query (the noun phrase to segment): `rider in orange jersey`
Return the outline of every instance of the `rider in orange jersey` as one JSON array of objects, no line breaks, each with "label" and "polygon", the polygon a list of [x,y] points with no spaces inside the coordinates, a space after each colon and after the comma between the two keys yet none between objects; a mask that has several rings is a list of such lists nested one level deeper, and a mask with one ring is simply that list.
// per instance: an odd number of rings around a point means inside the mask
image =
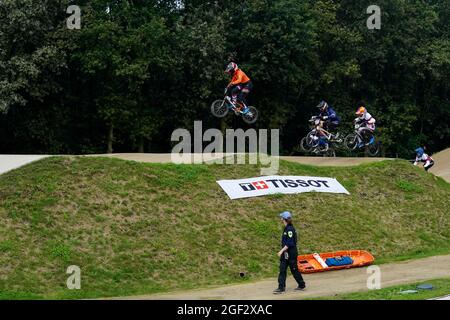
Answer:
[{"label": "rider in orange jersey", "polygon": [[229,74],[233,77],[227,87],[229,93],[231,93],[231,97],[237,102],[237,112],[241,111],[246,103],[246,99],[248,95],[251,91],[253,87],[252,81],[250,79],[238,66],[235,62],[230,62],[226,68],[225,73]]}]

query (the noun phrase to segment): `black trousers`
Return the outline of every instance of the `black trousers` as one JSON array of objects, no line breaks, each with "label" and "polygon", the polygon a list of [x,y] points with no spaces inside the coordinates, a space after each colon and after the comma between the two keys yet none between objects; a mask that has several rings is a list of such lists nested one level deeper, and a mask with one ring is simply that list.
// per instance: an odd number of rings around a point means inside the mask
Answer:
[{"label": "black trousers", "polygon": [[329,132],[336,130],[339,125],[339,122],[335,121],[325,121],[324,124],[324,129],[328,131]]},{"label": "black trousers", "polygon": [[231,92],[231,96],[237,96],[237,98],[238,102],[242,102],[246,104],[247,104],[247,97],[252,90],[253,89],[253,85],[251,81],[247,82],[248,83],[232,86],[230,92]]},{"label": "black trousers", "polygon": [[427,165],[424,165],[425,170],[427,171],[433,167],[434,165],[434,161],[429,161],[431,162]]},{"label": "black trousers", "polygon": [[305,287],[305,283],[301,274],[298,269],[297,260],[297,252],[291,252],[286,258],[286,252],[281,256],[280,261],[279,274],[278,281],[280,289],[285,289],[286,285],[287,269],[289,267],[291,272],[299,287]]}]

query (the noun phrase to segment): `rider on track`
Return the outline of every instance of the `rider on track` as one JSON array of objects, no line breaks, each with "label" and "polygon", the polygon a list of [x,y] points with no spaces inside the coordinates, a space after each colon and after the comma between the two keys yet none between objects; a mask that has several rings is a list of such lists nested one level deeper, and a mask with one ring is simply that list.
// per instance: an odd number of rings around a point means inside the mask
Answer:
[{"label": "rider on track", "polygon": [[230,62],[227,66],[225,72],[226,73],[232,76],[231,82],[227,85],[227,91],[236,102],[237,107],[236,112],[240,112],[246,103],[246,99],[248,95],[251,91],[253,87],[252,81],[250,79],[238,66],[235,62]]},{"label": "rider on track", "polygon": [[[337,114],[331,106],[325,101],[321,101],[318,105],[317,108],[318,108],[320,112],[318,116],[323,122],[323,127],[327,132],[333,131],[338,127],[340,123],[340,119]],[[328,140],[332,137],[330,136],[326,136],[325,132],[320,131],[320,139],[321,137],[320,143],[324,144],[328,144]]]},{"label": "rider on track", "polygon": [[323,125],[325,130],[329,131],[334,130],[338,127],[340,123],[340,119],[337,114],[331,106],[325,101],[321,101],[317,107],[318,108],[320,112],[318,116],[324,121]]},{"label": "rider on track", "polygon": [[434,161],[432,157],[425,153],[425,152],[424,148],[418,148],[415,150],[416,154],[416,158],[414,164],[416,167],[420,161],[424,163],[424,169],[427,171],[432,167],[434,166]]},{"label": "rider on track", "polygon": [[364,139],[364,141],[367,141],[370,136],[370,140],[365,144],[368,145],[373,144],[375,140],[375,139],[373,135],[375,128],[376,119],[372,117],[372,116],[367,110],[364,104],[362,104],[358,109],[356,112],[357,118],[355,119],[355,123],[360,124],[360,126],[358,130],[358,132]]}]

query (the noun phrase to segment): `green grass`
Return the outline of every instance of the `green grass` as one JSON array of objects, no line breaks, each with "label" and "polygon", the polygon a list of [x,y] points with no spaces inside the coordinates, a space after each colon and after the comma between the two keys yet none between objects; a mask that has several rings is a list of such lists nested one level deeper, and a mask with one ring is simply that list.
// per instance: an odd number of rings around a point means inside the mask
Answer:
[{"label": "green grass", "polygon": [[[376,290],[346,294],[340,294],[330,297],[315,298],[311,300],[425,300],[445,296],[450,294],[450,277],[445,279],[438,279],[420,282],[418,283],[395,286]],[[416,287],[421,284],[433,284],[433,290],[421,290]],[[402,291],[406,291],[408,290],[414,290],[418,293],[401,293]]]},{"label": "green grass", "polygon": [[[282,161],[279,174],[335,177],[350,191],[350,195],[320,194],[278,195],[230,201],[217,184],[216,180],[260,176],[260,168],[255,165],[194,165],[146,164],[107,158],[63,157],[45,159],[0,176],[0,299],[39,299],[44,298],[67,299],[144,294],[249,281],[276,276],[281,225],[277,217],[279,212],[289,210],[293,211],[300,241],[299,248],[301,253],[321,252],[343,249],[366,249],[373,253],[379,263],[446,253],[450,253],[450,184],[403,161],[387,161],[353,167],[315,167]],[[73,291],[66,288],[67,268],[70,264],[81,267],[82,289]],[[242,270],[246,275],[243,279],[239,274]]]}]

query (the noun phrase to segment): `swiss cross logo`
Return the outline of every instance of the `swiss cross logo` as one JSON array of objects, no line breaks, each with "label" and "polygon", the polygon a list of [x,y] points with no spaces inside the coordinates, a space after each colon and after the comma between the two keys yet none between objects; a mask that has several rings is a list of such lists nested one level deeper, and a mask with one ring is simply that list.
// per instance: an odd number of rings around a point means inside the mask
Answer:
[{"label": "swiss cross logo", "polygon": [[269,187],[266,183],[265,181],[255,181],[257,182],[245,183],[240,183],[239,185],[243,190],[244,191],[249,191],[262,190],[269,189]]},{"label": "swiss cross logo", "polygon": [[252,185],[258,190],[268,189],[268,185],[263,181],[259,181],[257,182],[252,182]]}]

